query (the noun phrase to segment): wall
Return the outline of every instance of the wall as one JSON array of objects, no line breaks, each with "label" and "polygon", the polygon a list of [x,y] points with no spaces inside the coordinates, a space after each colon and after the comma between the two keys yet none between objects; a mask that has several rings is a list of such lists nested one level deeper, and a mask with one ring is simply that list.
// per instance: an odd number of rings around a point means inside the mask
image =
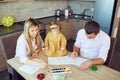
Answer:
[{"label": "wall", "polygon": [[65,9],[68,5],[68,4],[67,0],[16,0],[15,2],[1,3],[0,4],[0,25],[1,23],[2,17],[5,15],[13,15],[15,19],[15,22],[17,22],[25,20],[30,17],[36,18],[47,17],[45,16],[50,16],[54,15],[56,9],[61,9],[61,10]]},{"label": "wall", "polygon": [[112,32],[112,37],[116,37],[119,25],[120,15],[120,0],[118,0],[116,9],[114,21]]},{"label": "wall", "polygon": [[[69,3],[69,4],[72,8],[73,12],[77,14],[82,14],[84,10],[85,9],[89,9],[94,8],[95,4],[95,2],[93,1],[86,1],[82,0],[84,1],[80,0],[70,0]],[[93,17],[93,10],[89,10],[87,11],[86,12],[87,15],[92,15]]]}]

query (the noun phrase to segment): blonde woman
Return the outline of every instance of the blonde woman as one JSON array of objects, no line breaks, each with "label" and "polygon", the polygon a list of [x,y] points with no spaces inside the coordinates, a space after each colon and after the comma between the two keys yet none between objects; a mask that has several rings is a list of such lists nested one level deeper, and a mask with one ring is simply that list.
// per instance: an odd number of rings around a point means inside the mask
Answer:
[{"label": "blonde woman", "polygon": [[45,39],[45,47],[44,51],[47,56],[54,57],[63,56],[67,54],[66,46],[67,42],[66,38],[65,37],[61,32],[61,26],[59,22],[55,20],[53,21],[52,22],[50,27],[51,31],[49,32],[48,33]]},{"label": "blonde woman", "polygon": [[32,18],[29,18],[29,19],[25,21],[24,27],[24,31],[23,32],[19,37],[17,41],[16,52],[15,58],[16,57],[18,56],[21,62],[27,64],[38,66],[42,68],[46,67],[47,65],[43,60],[42,62],[38,60],[35,59],[37,58],[39,54],[41,49],[42,49],[43,43],[42,39],[41,38],[39,33],[40,29],[40,25]]}]

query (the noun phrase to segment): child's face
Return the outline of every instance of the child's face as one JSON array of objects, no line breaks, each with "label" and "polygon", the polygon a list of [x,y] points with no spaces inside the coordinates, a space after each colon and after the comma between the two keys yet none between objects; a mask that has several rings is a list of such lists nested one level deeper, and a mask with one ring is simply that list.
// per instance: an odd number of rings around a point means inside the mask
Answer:
[{"label": "child's face", "polygon": [[57,27],[51,29],[52,33],[54,34],[58,34],[60,32],[59,27],[56,26],[58,25],[53,25]]}]

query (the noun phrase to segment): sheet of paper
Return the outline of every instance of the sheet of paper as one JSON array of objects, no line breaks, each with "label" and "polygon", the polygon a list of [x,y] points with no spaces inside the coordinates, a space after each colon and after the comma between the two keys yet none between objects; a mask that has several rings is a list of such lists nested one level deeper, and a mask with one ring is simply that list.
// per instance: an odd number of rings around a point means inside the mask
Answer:
[{"label": "sheet of paper", "polygon": [[28,74],[32,74],[31,75],[37,71],[40,67],[29,65],[26,64],[24,65],[18,69]]},{"label": "sheet of paper", "polygon": [[80,64],[82,63],[88,60],[88,59],[78,57],[74,58],[72,58],[68,56],[65,56],[61,57],[48,57],[48,64],[53,65],[59,65],[72,64],[78,66],[82,65]]},{"label": "sheet of paper", "polygon": [[68,56],[65,56],[61,57],[48,57],[48,64],[53,65],[59,65],[70,64],[69,57]]},{"label": "sheet of paper", "polygon": [[70,58],[70,63],[77,66],[80,66],[81,64],[82,63],[88,60],[88,59],[77,57],[75,58]]}]

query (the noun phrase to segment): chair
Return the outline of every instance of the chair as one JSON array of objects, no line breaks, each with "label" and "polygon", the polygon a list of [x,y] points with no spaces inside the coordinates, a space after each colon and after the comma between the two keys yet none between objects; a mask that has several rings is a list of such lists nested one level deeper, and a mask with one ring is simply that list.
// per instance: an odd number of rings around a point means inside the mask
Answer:
[{"label": "chair", "polygon": [[[7,63],[7,60],[14,57],[15,56],[16,44],[18,38],[21,33],[22,32],[14,32],[16,33],[12,33],[7,35],[0,36],[0,46],[2,50],[1,52],[5,58],[5,59]],[[14,80],[14,79],[15,75],[14,77],[13,73],[14,75],[13,70],[10,66],[10,65],[7,64],[7,68],[10,75],[10,78],[12,78],[12,80]]]},{"label": "chair", "polygon": [[117,38],[110,37],[111,44],[110,45],[110,49],[109,50],[107,59],[105,63],[103,63],[107,66],[110,66],[111,62],[114,52],[117,39]]}]

